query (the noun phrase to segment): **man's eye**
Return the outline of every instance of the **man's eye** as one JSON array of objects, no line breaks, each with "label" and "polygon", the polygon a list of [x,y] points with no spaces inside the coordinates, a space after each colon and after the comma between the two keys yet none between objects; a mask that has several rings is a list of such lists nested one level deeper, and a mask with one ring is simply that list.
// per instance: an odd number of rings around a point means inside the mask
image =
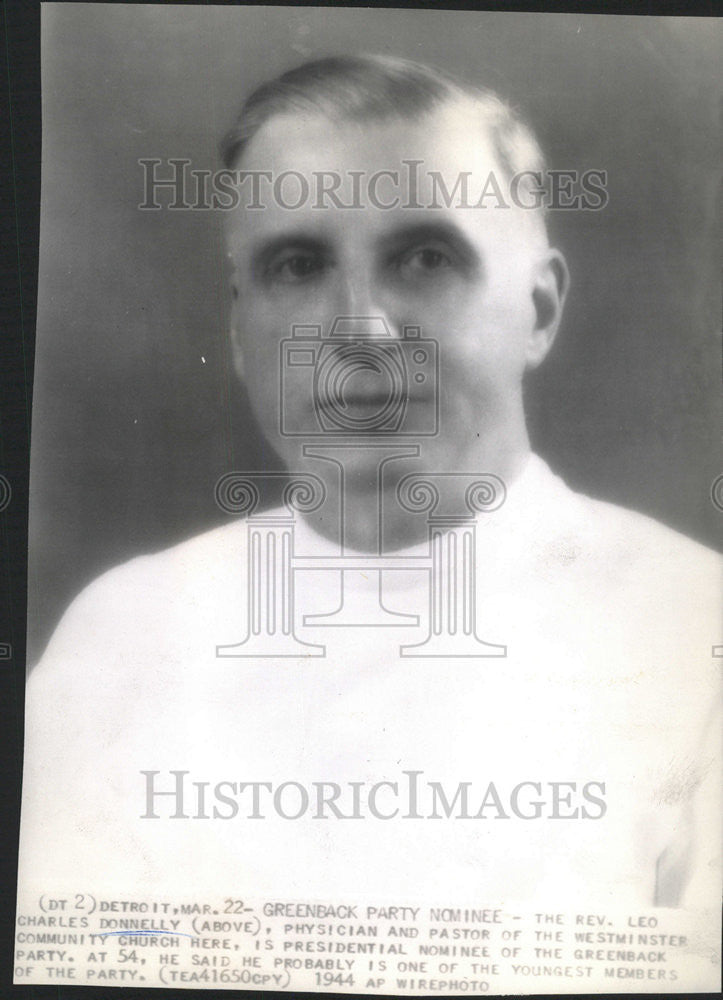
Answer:
[{"label": "man's eye", "polygon": [[422,278],[426,276],[434,276],[453,267],[453,261],[451,255],[445,251],[435,247],[426,246],[417,248],[413,251],[404,255],[399,262],[399,269],[402,275],[412,278]]},{"label": "man's eye", "polygon": [[268,274],[272,281],[288,284],[297,284],[310,280],[319,274],[324,269],[324,260],[320,255],[307,253],[294,253],[274,262],[268,270]]}]

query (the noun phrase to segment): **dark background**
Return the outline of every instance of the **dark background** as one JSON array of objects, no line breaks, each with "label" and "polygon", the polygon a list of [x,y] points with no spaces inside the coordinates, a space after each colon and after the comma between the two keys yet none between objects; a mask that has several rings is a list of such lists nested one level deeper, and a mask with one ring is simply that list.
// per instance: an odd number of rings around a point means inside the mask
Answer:
[{"label": "dark background", "polygon": [[601,212],[556,212],[552,229],[570,264],[574,282],[559,343],[528,392],[532,443],[576,489],[643,511],[709,544],[716,544],[722,517],[710,501],[710,485],[720,470],[714,429],[720,416],[719,291],[716,242],[721,31],[712,20],[477,12],[246,7],[46,5],[43,29],[43,142],[40,274],[31,458],[30,662],[40,653],[59,616],[77,591],[106,567],[142,552],[158,549],[224,520],[212,498],[214,481],[226,470],[276,467],[254,427],[227,360],[227,275],[218,212],[138,211],[143,197],[141,158],[187,157],[195,168],[218,168],[217,144],[251,87],[308,57],[368,50],[421,59],[498,90],[527,112],[555,168],[608,170],[609,205]]}]

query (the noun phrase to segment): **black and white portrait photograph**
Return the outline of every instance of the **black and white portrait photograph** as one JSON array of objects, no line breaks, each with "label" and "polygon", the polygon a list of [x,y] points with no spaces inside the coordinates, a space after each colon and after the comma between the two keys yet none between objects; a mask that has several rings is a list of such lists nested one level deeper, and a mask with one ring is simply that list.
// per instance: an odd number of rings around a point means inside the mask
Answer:
[{"label": "black and white portrait photograph", "polygon": [[14,972],[16,985],[114,987],[305,992],[386,996],[716,992],[720,985],[720,702],[723,490],[720,313],[720,23],[712,18],[402,8],[44,3],[41,10],[42,138],[39,273],[30,455],[27,678]]}]

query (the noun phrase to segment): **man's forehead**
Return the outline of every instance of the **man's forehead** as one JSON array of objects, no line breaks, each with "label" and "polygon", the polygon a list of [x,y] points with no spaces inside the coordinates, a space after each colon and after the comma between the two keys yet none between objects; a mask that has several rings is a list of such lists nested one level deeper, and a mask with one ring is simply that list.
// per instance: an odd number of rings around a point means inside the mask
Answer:
[{"label": "man's forehead", "polygon": [[424,182],[429,173],[441,173],[453,183],[454,176],[464,171],[480,174],[500,170],[488,124],[479,105],[471,100],[460,100],[435,108],[417,119],[397,117],[356,121],[330,118],[320,113],[278,114],[269,119],[249,142],[238,165],[241,170],[282,172],[295,171],[304,174],[362,171],[369,176],[382,171],[399,172],[401,181],[406,173],[405,164],[417,160],[417,177]]},{"label": "man's forehead", "polygon": [[483,111],[474,101],[461,100],[432,110],[419,119],[391,118],[358,121],[332,120],[318,113],[279,114],[269,119],[249,142],[235,167],[245,179],[239,184],[240,206],[228,214],[230,249],[238,249],[294,231],[312,232],[322,238],[353,240],[374,239],[420,223],[447,221],[474,240],[486,240],[539,238],[545,227],[537,213],[518,209],[509,202],[509,175],[500,165]]}]

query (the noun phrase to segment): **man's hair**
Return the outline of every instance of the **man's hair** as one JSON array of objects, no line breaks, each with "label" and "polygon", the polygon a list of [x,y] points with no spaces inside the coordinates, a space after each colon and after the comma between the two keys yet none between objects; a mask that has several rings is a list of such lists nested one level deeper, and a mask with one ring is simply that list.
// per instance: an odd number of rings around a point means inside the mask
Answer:
[{"label": "man's hair", "polygon": [[458,82],[448,74],[413,61],[376,55],[325,58],[305,63],[258,87],[245,102],[235,124],[222,141],[221,150],[224,163],[228,169],[237,164],[249,142],[265,123],[277,115],[320,115],[331,121],[356,122],[421,119],[434,110],[455,103],[466,102],[480,115],[480,126],[487,131],[502,168],[511,177],[523,171],[545,172],[544,157],[534,133],[517,112],[492,91]]}]

